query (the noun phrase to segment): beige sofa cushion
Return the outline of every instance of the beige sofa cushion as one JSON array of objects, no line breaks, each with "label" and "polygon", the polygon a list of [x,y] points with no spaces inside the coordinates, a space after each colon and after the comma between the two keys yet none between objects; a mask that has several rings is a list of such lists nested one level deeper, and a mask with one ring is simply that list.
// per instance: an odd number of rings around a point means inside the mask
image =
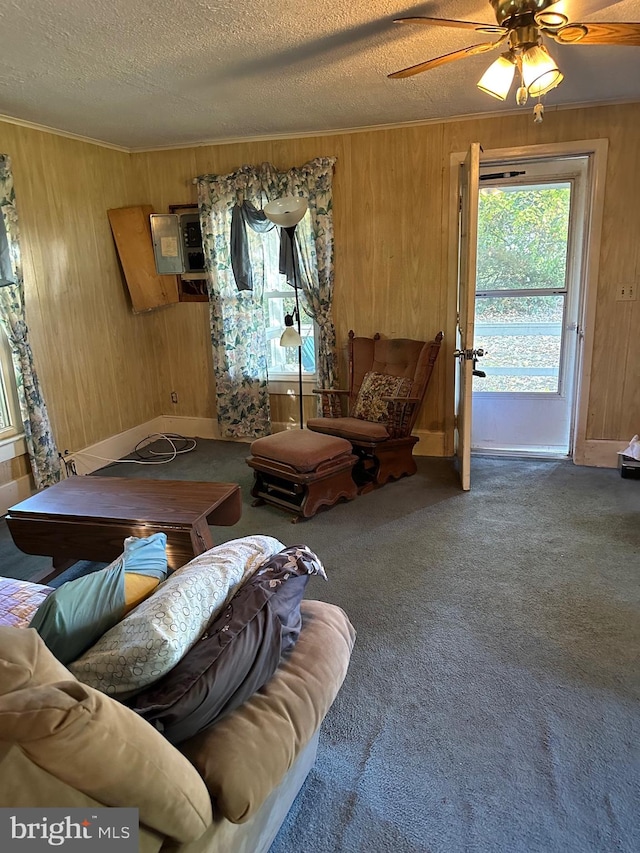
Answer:
[{"label": "beige sofa cushion", "polygon": [[[104,804],[66,784],[58,778],[34,764],[23,752],[19,746],[13,746],[0,764],[0,807],[20,808],[37,806],[44,809],[57,807],[93,809],[102,807]],[[164,835],[140,825],[138,853],[157,853],[163,847]],[[175,849],[183,850],[183,845],[178,845]]]},{"label": "beige sofa cushion", "polygon": [[[140,823],[180,841],[188,841],[199,837],[212,819],[211,804],[206,788],[194,768],[151,726],[126,707],[74,679],[59,663],[53,669],[46,646],[33,629],[6,628],[0,631],[0,658],[4,665],[5,681],[0,683],[0,738],[3,746],[17,745],[33,763],[68,785],[108,806],[134,806],[140,808]],[[61,680],[48,684],[41,679],[48,673]],[[29,672],[34,674],[33,685],[28,678]]]},{"label": "beige sofa cushion", "polygon": [[245,822],[258,810],[272,789],[277,786],[321,723],[339,691],[346,674],[356,632],[345,614],[338,606],[316,601],[302,601],[303,629],[296,645],[268,683],[245,703],[210,729],[181,744],[179,748],[199,770],[224,817],[235,823]]},{"label": "beige sofa cushion", "polygon": [[73,678],[68,669],[55,658],[41,639],[35,629],[7,627],[0,627],[0,696],[28,686],[36,686]]}]

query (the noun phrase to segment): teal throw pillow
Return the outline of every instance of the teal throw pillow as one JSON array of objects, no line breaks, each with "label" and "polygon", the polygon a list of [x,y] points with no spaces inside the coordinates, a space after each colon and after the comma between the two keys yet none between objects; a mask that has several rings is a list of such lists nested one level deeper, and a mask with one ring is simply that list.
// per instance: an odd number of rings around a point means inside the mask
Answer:
[{"label": "teal throw pillow", "polygon": [[165,533],[157,533],[147,538],[128,537],[124,544],[124,553],[112,564],[104,569],[63,584],[44,600],[34,615],[29,626],[36,629],[52,653],[64,664],[74,661],[122,618],[125,612],[125,574],[129,572],[150,575],[162,581],[167,577],[166,538]]}]

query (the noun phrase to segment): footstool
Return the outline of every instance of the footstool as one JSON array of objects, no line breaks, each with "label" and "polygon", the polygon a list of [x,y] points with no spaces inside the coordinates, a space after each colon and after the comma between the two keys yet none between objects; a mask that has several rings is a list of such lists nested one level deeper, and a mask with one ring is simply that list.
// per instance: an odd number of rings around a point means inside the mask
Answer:
[{"label": "footstool", "polygon": [[257,439],[250,446],[251,454],[245,462],[254,470],[254,483],[251,493],[255,499],[253,506],[269,503],[295,513],[294,522],[301,518],[310,518],[323,506],[331,507],[341,499],[351,500],[357,496],[357,487],[350,473],[357,460],[349,441],[343,438],[316,433],[306,429],[287,430]]}]

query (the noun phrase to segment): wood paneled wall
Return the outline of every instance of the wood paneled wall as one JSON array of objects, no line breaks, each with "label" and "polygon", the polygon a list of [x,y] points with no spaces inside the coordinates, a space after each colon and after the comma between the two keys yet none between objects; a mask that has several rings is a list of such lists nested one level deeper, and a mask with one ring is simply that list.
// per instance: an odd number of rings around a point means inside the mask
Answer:
[{"label": "wood paneled wall", "polygon": [[74,451],[151,419],[159,412],[162,376],[158,364],[164,338],[158,311],[134,315],[118,264],[106,209],[140,202],[129,154],[8,123],[0,123],[0,151],[11,156],[21,234],[27,318],[36,364],[59,449]]},{"label": "wood paneled wall", "polygon": [[[347,331],[422,338],[445,329],[445,343],[417,429],[438,436],[451,436],[455,295],[450,288],[448,267],[449,235],[448,207],[450,155],[477,140],[487,149],[607,137],[609,148],[587,438],[624,441],[640,429],[640,302],[615,302],[618,283],[640,283],[640,105],[621,105],[578,110],[548,110],[543,125],[534,125],[528,110],[498,118],[471,120],[327,136],[242,143],[130,154],[7,123],[0,123],[0,152],[11,155],[22,233],[27,315],[37,367],[60,449],[77,450],[162,414],[215,417],[215,401],[206,304],[185,303],[134,316],[117,261],[106,212],[111,207],[149,203],[162,212],[171,204],[195,201],[194,176],[208,172],[227,173],[246,163],[271,162],[283,170],[318,156],[337,156],[334,185],[335,259],[335,318],[343,369]],[[296,404],[274,399],[274,418],[297,418]],[[178,405],[171,404],[170,391],[178,392]]]},{"label": "wood paneled wall", "polygon": [[[423,338],[445,329],[445,342],[417,429],[447,436],[446,449],[451,447],[455,296],[448,278],[449,222],[448,216],[450,156],[478,140],[485,150],[608,137],[609,147],[601,259],[587,433],[587,439],[624,440],[640,430],[640,302],[616,303],[617,283],[639,281],[640,187],[640,104],[548,111],[543,124],[534,125],[529,109],[498,117],[328,136],[241,143],[135,154],[131,156],[139,184],[146,187],[149,201],[159,210],[166,210],[169,204],[196,200],[192,177],[206,173],[228,173],[246,163],[269,161],[282,170],[319,156],[337,156],[334,185],[335,259],[335,292],[334,311],[339,347],[344,355],[348,329],[353,328],[359,333]],[[206,305],[184,304],[163,314],[171,388],[179,392],[178,414],[213,416],[215,409],[209,354]]]}]

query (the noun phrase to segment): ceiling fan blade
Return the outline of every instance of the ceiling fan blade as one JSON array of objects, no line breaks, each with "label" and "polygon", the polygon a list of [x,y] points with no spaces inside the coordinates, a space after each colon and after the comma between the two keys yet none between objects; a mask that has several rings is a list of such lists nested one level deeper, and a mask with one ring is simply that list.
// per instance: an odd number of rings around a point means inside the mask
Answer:
[{"label": "ceiling fan blade", "polygon": [[465,29],[470,29],[481,32],[494,34],[507,32],[505,28],[497,24],[472,22],[449,19],[420,16],[394,19],[393,23],[402,24],[408,23],[413,24],[430,25],[450,27]]},{"label": "ceiling fan blade", "polygon": [[640,46],[640,22],[631,23],[610,23],[599,22],[595,23],[571,23],[553,33],[546,33],[560,44],[588,44]]},{"label": "ceiling fan blade", "polygon": [[462,58],[467,56],[486,52],[491,50],[501,44],[504,39],[501,39],[496,42],[488,42],[470,46],[456,51],[401,70],[388,75],[389,78],[394,79],[409,77]]},{"label": "ceiling fan blade", "polygon": [[558,0],[558,2],[554,3],[543,10],[543,14],[548,13],[557,13],[564,14],[569,20],[580,19],[588,16],[596,11],[600,11],[616,4],[620,0]]}]

